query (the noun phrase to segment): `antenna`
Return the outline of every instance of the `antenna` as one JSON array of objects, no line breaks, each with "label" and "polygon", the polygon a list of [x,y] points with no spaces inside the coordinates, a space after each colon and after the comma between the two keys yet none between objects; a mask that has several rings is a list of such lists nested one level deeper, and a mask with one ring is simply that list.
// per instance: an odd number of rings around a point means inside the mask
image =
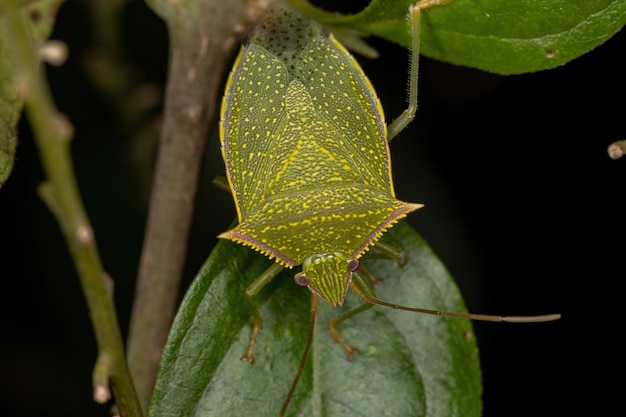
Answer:
[{"label": "antenna", "polygon": [[311,313],[310,322],[305,349],[302,355],[297,373],[293,380],[286,398],[280,411],[279,417],[283,417],[293,396],[300,377],[302,375],[308,356],[313,337],[318,301],[318,297],[314,294],[312,294],[311,307]]},{"label": "antenna", "polygon": [[394,309],[421,313],[447,317],[464,318],[479,321],[499,322],[522,323],[532,323],[552,321],[562,318],[560,314],[553,314],[530,316],[507,316],[489,315],[468,313],[452,312],[409,307],[386,302],[379,299],[370,297],[364,294],[360,294],[359,297],[367,303],[379,305]]}]

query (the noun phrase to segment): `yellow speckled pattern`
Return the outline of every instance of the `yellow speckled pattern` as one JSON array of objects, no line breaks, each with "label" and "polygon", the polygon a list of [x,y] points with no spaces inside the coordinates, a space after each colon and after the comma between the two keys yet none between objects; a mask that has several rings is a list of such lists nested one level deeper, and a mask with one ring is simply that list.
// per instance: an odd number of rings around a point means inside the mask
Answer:
[{"label": "yellow speckled pattern", "polygon": [[[272,7],[239,54],[229,78],[221,110],[220,136],[227,175],[236,204],[240,225],[220,236],[252,247],[290,267],[301,264],[310,255],[339,251],[347,260],[359,258],[389,226],[420,206],[395,200],[383,111],[372,86],[352,56],[318,24],[285,7]],[[340,280],[347,282],[349,273],[346,265],[346,275]]]}]

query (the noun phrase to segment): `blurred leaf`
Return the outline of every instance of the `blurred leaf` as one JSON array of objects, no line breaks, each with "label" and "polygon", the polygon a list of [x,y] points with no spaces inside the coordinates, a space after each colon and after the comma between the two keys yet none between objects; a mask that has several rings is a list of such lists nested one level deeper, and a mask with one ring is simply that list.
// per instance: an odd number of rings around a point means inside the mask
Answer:
[{"label": "blurred leaf", "polygon": [[[421,53],[429,57],[454,64],[467,66],[502,74],[525,73],[553,68],[566,63],[588,52],[608,40],[626,24],[626,2],[618,0],[577,1],[563,0],[454,0],[450,4],[434,7],[422,14]],[[411,45],[406,23],[407,7],[415,2],[410,0],[374,0],[362,12],[347,16],[322,11],[311,6],[304,0],[291,0],[294,4],[309,16],[318,20],[330,27],[345,31],[349,29],[379,36],[407,47]]]},{"label": "blurred leaf", "polygon": [[[15,73],[13,43],[8,29],[7,14],[3,12],[4,5],[0,5],[0,187],[4,184],[12,171],[17,143],[17,125],[24,101],[18,94],[18,79]],[[46,39],[52,30],[57,10],[63,0],[41,0],[29,2],[22,7],[23,11],[29,18],[30,25],[35,43]]]},{"label": "blurred leaf", "polygon": [[[16,127],[20,111],[22,106],[15,105],[16,98],[9,93],[5,87],[5,83],[0,83],[0,188],[5,183],[12,171],[17,143]],[[1,74],[4,74],[4,64],[5,60],[0,50],[0,78],[3,78]],[[2,40],[0,37],[0,44]]]},{"label": "blurred leaf", "polygon": [[0,9],[0,187],[4,184],[12,171],[17,143],[17,134],[16,129],[23,104],[23,100],[18,97],[14,80],[14,70],[13,65],[14,61],[12,52],[9,47],[10,41],[7,31],[6,15],[2,13],[2,9]]},{"label": "blurred leaf", "polygon": [[[250,312],[244,297],[244,288],[272,263],[252,250],[228,241],[220,241],[185,295],[164,351],[150,416],[217,416],[236,415],[275,416],[279,411],[297,369],[308,329],[310,292],[293,283],[294,271],[286,270],[260,292],[258,300],[265,323],[257,343],[255,363],[251,365],[239,359],[246,349],[250,332]],[[342,335],[360,351],[349,362],[342,347],[332,340],[325,327],[328,319],[361,304],[351,292],[342,311],[334,310],[324,303],[320,303],[314,341],[305,371],[288,410],[288,415],[361,416],[479,416],[481,412],[481,380],[476,343],[469,321],[445,318],[375,307],[343,323],[340,327]],[[363,262],[383,280],[376,291],[381,299],[407,305],[452,311],[464,311],[463,301],[451,277],[422,239],[406,224],[401,222],[383,236],[383,240],[406,251],[408,262],[402,269],[391,260],[369,258]]]}]

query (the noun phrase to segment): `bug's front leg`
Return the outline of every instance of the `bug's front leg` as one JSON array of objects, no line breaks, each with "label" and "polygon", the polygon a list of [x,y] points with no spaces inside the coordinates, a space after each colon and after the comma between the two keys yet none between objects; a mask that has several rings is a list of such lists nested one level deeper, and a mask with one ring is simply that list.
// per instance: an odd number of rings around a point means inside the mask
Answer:
[{"label": "bug's front leg", "polygon": [[[394,260],[401,267],[405,265],[406,259],[404,252],[388,244],[381,241],[378,241],[374,247],[377,252],[369,251],[363,255],[363,258],[371,259],[378,258]],[[359,272],[363,273],[369,280],[373,288],[374,288],[383,281],[361,264],[362,266]]]},{"label": "bug's front leg", "polygon": [[[358,270],[353,272],[353,279],[351,287],[357,296],[365,295],[374,299],[378,299],[373,288],[382,281],[361,262]],[[366,303],[334,319],[329,320],[328,325],[328,329],[333,339],[343,347],[347,354],[349,360],[358,350],[352,346],[344,339],[336,328],[339,324],[352,317],[367,310],[374,305],[370,303]],[[403,266],[406,262],[406,256],[402,251],[386,243],[380,241],[376,243],[375,247],[380,252],[379,256],[369,252],[363,257],[381,257],[386,259],[395,260],[399,266]]]},{"label": "bug's front leg", "polygon": [[257,305],[254,301],[254,298],[262,288],[284,268],[282,265],[275,263],[260,275],[251,285],[246,288],[245,294],[246,300],[251,310],[253,317],[253,325],[250,336],[248,348],[247,347],[245,354],[240,358],[253,364],[254,360],[254,348],[260,331],[263,327],[263,319]]},{"label": "bug's front leg", "polygon": [[349,359],[353,358],[352,357],[358,350],[351,345],[342,337],[340,333],[336,328],[337,325],[350,318],[372,307],[373,304],[366,303],[334,319],[328,320],[328,329],[334,341],[338,343],[343,347]]},{"label": "bug's front leg", "polygon": [[405,253],[401,250],[393,246],[381,241],[377,241],[374,247],[381,252],[386,259],[395,260],[400,267],[404,266],[406,262],[406,257]]},{"label": "bug's front leg", "polygon": [[[367,310],[373,306],[373,304],[367,303],[345,313],[334,319],[329,320],[328,325],[328,329],[333,339],[343,347],[346,352],[349,360],[357,351],[357,349],[350,345],[341,335],[336,326],[348,319]],[[373,298],[377,298],[367,276],[374,276],[371,272],[367,271],[363,264],[361,264],[358,271],[354,271],[353,276],[353,280],[351,286],[352,290],[358,295],[365,294]],[[366,270],[365,274],[362,273]]]}]

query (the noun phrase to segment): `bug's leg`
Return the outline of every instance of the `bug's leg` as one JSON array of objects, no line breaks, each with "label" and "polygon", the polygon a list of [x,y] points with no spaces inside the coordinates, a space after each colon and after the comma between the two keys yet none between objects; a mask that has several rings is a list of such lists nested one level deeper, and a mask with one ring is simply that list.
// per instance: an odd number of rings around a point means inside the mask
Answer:
[{"label": "bug's leg", "polygon": [[[354,292],[359,296],[363,294],[375,299],[377,298],[373,289],[382,281],[361,262],[358,270],[353,272],[353,282],[351,286]],[[372,303],[366,303],[334,319],[329,320],[328,325],[328,329],[333,339],[343,347],[350,359],[357,350],[343,339],[336,327],[338,325],[344,321],[372,307]],[[390,245],[378,240],[375,246],[378,253],[368,252],[363,257],[372,258],[381,258],[395,260],[402,267],[406,261],[406,257],[402,251]]]},{"label": "bug's leg", "polygon": [[312,294],[311,303],[311,312],[309,328],[305,348],[300,361],[298,371],[292,382],[289,392],[284,402],[280,412],[279,417],[283,417],[292,398],[300,378],[304,370],[313,338],[318,302],[319,300],[317,295]]},{"label": "bug's leg", "polygon": [[222,190],[225,191],[230,194],[231,192],[230,185],[229,185],[227,177],[224,175],[217,175],[212,181],[213,185]]},{"label": "bug's leg", "polygon": [[388,244],[381,241],[377,241],[374,247],[378,253],[375,253],[371,251],[366,252],[362,257],[370,259],[375,258],[380,258],[394,260],[398,263],[399,266],[404,266],[406,262],[406,257],[403,251],[393,246]]},{"label": "bug's leg", "polygon": [[359,268],[359,273],[365,276],[368,280],[373,289],[374,288],[383,281],[383,280],[378,277],[361,263],[360,267]]},{"label": "bug's leg", "polygon": [[390,141],[412,121],[417,110],[418,102],[418,80],[419,58],[420,34],[420,25],[421,11],[437,5],[448,3],[453,0],[421,0],[409,9],[409,15],[411,27],[411,38],[412,36],[410,67],[409,84],[409,104],[406,110],[388,126],[388,141]]},{"label": "bug's leg", "polygon": [[[400,267],[404,266],[406,262],[406,257],[403,251],[393,246],[378,240],[374,247],[375,251],[370,250],[363,255],[363,258],[372,259],[382,259],[395,260]],[[383,281],[368,269],[361,263],[359,270],[362,274],[366,276],[370,282],[372,287],[374,288]]]},{"label": "bug's leg", "polygon": [[253,325],[250,336],[248,348],[241,359],[253,363],[254,359],[254,348],[260,331],[263,327],[263,319],[256,304],[253,299],[264,286],[281,271],[285,267],[277,263],[274,263],[250,285],[246,288],[245,295],[246,300],[251,310],[253,317]]},{"label": "bug's leg", "polygon": [[[338,325],[348,319],[371,308],[375,304],[366,303],[335,318],[328,321],[328,329],[333,339],[343,347],[347,354],[349,359],[352,359],[353,354],[358,351],[343,339],[336,327]],[[360,271],[363,267],[362,263],[358,271],[354,271],[353,276],[353,281],[351,285],[352,290],[359,296],[363,294],[375,299],[377,298],[372,286],[366,277],[363,276]]]}]

